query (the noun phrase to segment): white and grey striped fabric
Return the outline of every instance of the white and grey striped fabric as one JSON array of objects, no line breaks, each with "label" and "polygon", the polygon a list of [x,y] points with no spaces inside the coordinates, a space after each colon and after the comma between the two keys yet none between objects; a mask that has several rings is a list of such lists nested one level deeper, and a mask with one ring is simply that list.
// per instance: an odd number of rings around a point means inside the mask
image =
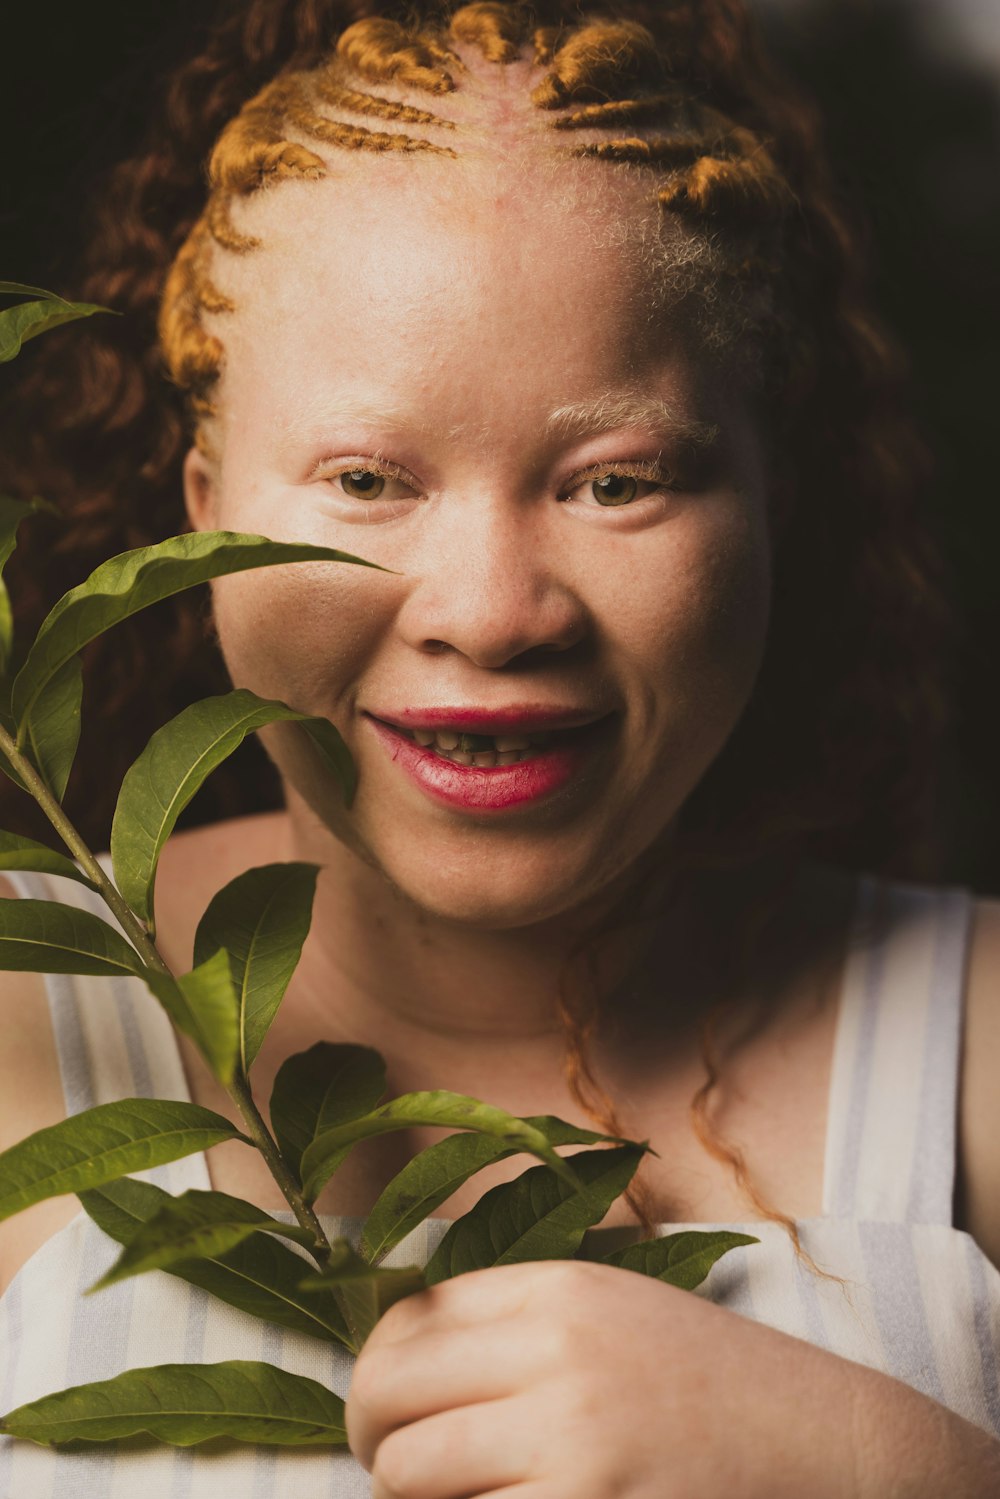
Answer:
[{"label": "white and grey striped fabric", "polygon": [[[1000,1437],[1000,1275],[969,1236],[952,1227],[958,1066],[965,967],[972,902],[965,891],[894,885],[862,877],[859,886],[838,1022],[831,1083],[822,1216],[799,1221],[802,1243],[822,1267],[848,1283],[818,1279],[797,1260],[785,1230],[769,1221],[662,1227],[730,1227],[758,1235],[762,1243],[732,1251],[697,1292],[735,1311],[902,1380]],[[0,1411],[60,1388],[160,1362],[264,1359],[347,1392],[350,1359],[339,1348],[255,1321],[166,1273],[146,1274],[86,1298],[81,1294],[113,1260],[117,1249],[82,1212],[28,1260],[0,1302]],[[149,1444],[62,1454],[0,1438],[0,1497],[11,1499],[210,1499],[232,1492],[254,1499],[360,1499],[370,1493],[368,1477],[349,1454],[318,1449],[177,1450]],[[124,1096],[189,1097],[171,1026],[137,980],[53,977],[48,987],[68,1112]],[[145,1174],[173,1193],[210,1186],[204,1156],[194,1156]],[[14,881],[24,895],[98,905],[84,888],[60,879],[18,875]],[[397,1248],[390,1263],[425,1261],[445,1230],[433,1220]],[[330,1218],[331,1232],[354,1234],[355,1221]]]}]

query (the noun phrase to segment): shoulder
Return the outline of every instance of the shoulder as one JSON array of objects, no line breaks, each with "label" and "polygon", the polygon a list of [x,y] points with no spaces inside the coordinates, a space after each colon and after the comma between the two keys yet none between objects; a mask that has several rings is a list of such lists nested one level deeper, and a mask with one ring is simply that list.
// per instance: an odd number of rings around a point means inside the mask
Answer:
[{"label": "shoulder", "polygon": [[172,970],[182,972],[190,965],[196,927],[209,901],[225,884],[251,867],[290,858],[285,812],[272,812],[228,820],[173,834],[163,849],[158,868],[156,889],[157,943]]},{"label": "shoulder", "polygon": [[[34,1132],[60,1121],[65,1116],[65,1103],[44,978],[35,972],[0,971],[4,1015],[3,1045],[0,1049],[0,1150],[6,1150]],[[0,1290],[4,1289],[12,1275],[39,1246],[75,1214],[79,1206],[75,1198],[60,1197],[40,1204],[0,1224]],[[18,892],[10,881],[0,876],[0,898],[18,898]]]},{"label": "shoulder", "polygon": [[993,1264],[1000,1268],[1000,1088],[996,1085],[1000,1074],[1000,900],[980,899],[975,902],[967,979],[962,1057],[959,1120],[958,1185],[958,1225],[970,1233]]}]

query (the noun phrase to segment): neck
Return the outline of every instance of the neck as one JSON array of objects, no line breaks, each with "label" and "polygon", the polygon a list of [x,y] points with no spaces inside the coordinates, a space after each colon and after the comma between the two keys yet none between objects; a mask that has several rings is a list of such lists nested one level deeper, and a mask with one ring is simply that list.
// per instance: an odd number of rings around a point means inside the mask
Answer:
[{"label": "neck", "polygon": [[417,906],[330,834],[303,805],[290,798],[282,857],[310,861],[321,865],[310,937],[296,976],[295,1023],[308,1033],[374,1045],[412,1080],[426,1074],[434,1086],[456,1086],[454,1078],[469,1075],[459,1091],[472,1091],[471,1080],[485,1071],[548,1073],[561,1066],[566,1042],[560,1002],[583,1003],[633,979],[650,932],[609,933],[597,952],[588,944],[586,962],[581,957],[581,939],[593,931],[595,913],[589,911],[514,930],[486,931],[439,918]]}]

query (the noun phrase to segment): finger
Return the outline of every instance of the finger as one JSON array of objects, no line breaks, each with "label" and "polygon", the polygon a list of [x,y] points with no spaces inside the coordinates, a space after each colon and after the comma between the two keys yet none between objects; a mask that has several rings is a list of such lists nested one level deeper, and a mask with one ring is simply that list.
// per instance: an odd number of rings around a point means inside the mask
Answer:
[{"label": "finger", "polygon": [[571,1296],[609,1270],[607,1266],[577,1261],[543,1261],[495,1267],[463,1274],[397,1302],[378,1323],[366,1345],[399,1342],[425,1331],[432,1321],[437,1327],[475,1325],[482,1322],[513,1317],[540,1299],[547,1303],[564,1295]]},{"label": "finger", "polygon": [[355,1367],[345,1409],[349,1442],[356,1455],[370,1469],[377,1448],[393,1430],[450,1409],[503,1398],[532,1383],[547,1362],[538,1338],[526,1337],[522,1325],[502,1321],[492,1325],[434,1331],[397,1343],[374,1347],[368,1341]]},{"label": "finger", "polygon": [[521,1441],[525,1413],[519,1402],[497,1401],[443,1412],[392,1432],[378,1448],[372,1468],[372,1499],[468,1499],[498,1490],[521,1489],[528,1476],[531,1456]]},{"label": "finger", "polygon": [[477,1495],[474,1499],[553,1499],[551,1485],[527,1481],[513,1486],[505,1487],[501,1490],[492,1490],[487,1494]]}]

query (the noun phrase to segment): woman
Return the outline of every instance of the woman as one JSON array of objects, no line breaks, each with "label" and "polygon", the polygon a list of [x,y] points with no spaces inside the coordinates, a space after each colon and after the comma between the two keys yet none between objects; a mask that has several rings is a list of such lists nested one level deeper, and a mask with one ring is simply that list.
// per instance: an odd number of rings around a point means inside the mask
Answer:
[{"label": "woman", "polygon": [[[220,1481],[416,1499],[774,1495],[994,1494],[1000,1474],[998,1124],[990,1081],[1000,1047],[993,972],[1000,916],[960,893],[855,876],[843,866],[918,868],[923,750],[941,719],[928,644],[941,634],[931,568],[914,528],[909,438],[895,411],[892,360],[859,295],[856,249],[829,202],[808,113],[771,79],[737,6],[722,1],[606,17],[488,3],[410,22],[314,3],[236,6],[173,86],[175,134],[125,170],[88,293],[149,311],[161,291],[160,349],[191,414],[182,479],[189,523],[338,546],[385,569],[300,565],[228,578],[213,586],[212,621],[231,681],[334,720],[356,758],[360,788],[351,810],[278,724],[261,734],[282,779],[283,806],[177,836],[160,866],[158,941],[176,972],[190,964],[194,928],[212,893],[242,869],[284,858],[322,865],[311,938],[253,1079],[264,1100],[281,1060],[321,1037],[378,1046],[394,1089],[453,1087],[521,1113],[600,1119],[654,1144],[640,1193],[605,1222],[745,1226],[763,1242],[727,1257],[697,1297],[597,1264],[536,1264],[467,1275],[392,1309],[364,1349],[347,1398],[353,1461],[327,1456],[4,1453],[11,1492],[218,1492]],[[103,1251],[69,1199],[15,1218],[2,1240],[15,1398],[171,1357],[245,1357],[264,1335],[174,1281],[73,1310]],[[229,1100],[141,997],[51,990],[53,1028],[30,979],[9,979],[14,1034],[3,1063],[3,1143],[105,1096],[166,1087],[227,1113]],[[98,355],[64,428],[141,436],[164,531],[179,430],[138,362],[121,349]],[[336,1218],[362,1215],[423,1134],[358,1151],[318,1204]],[[230,1144],[164,1178],[284,1205],[264,1167]],[[78,543],[127,514],[102,477],[75,482]],[[350,1371],[289,1337],[275,1360],[346,1386]],[[466,1185],[441,1210],[450,1219],[523,1165],[515,1160]],[[218,131],[206,200],[190,138]],[[38,1329],[58,1308],[74,1319],[54,1359]]]}]

